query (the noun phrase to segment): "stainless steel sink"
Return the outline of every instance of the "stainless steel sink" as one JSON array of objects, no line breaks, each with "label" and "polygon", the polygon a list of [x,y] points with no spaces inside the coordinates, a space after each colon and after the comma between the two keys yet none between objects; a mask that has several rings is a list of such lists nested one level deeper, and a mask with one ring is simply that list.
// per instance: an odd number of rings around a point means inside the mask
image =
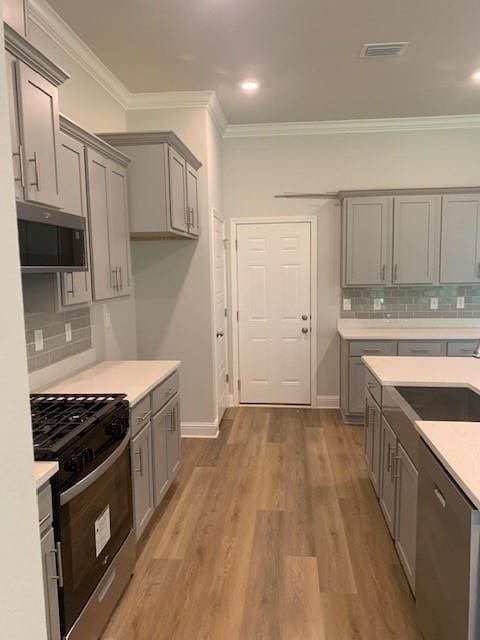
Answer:
[{"label": "stainless steel sink", "polygon": [[424,420],[447,421],[480,421],[480,396],[466,387],[395,387],[398,392],[410,406],[420,419]]}]

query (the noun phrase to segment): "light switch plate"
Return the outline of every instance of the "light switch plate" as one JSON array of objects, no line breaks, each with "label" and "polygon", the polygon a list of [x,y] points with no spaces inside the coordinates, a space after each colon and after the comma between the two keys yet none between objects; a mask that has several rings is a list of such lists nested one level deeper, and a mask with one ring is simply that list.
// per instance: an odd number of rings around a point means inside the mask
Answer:
[{"label": "light switch plate", "polygon": [[382,307],[384,300],[383,298],[374,298],[374,309],[375,311],[379,311],[383,308]]},{"label": "light switch plate", "polygon": [[464,309],[465,307],[465,299],[463,296],[459,296],[458,298],[457,296],[456,308],[459,309]]},{"label": "light switch plate", "polygon": [[40,351],[44,349],[43,331],[42,329],[38,329],[34,331],[35,349],[36,351]]},{"label": "light switch plate", "polygon": [[66,323],[65,326],[65,338],[67,343],[70,343],[72,340],[72,332],[71,323]]},{"label": "light switch plate", "polygon": [[431,297],[430,300],[430,309],[433,310],[438,310],[438,297]]},{"label": "light switch plate", "polygon": [[346,311],[351,311],[351,299],[347,298],[344,298],[343,301],[343,310]]}]

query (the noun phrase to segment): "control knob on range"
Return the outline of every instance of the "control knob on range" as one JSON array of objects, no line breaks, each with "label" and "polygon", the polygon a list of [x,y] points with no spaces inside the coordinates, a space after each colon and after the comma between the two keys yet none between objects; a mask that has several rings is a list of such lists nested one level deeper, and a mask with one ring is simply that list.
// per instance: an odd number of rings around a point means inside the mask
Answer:
[{"label": "control knob on range", "polygon": [[65,461],[64,466],[65,470],[70,473],[77,473],[81,468],[81,457],[78,455],[73,455]]}]

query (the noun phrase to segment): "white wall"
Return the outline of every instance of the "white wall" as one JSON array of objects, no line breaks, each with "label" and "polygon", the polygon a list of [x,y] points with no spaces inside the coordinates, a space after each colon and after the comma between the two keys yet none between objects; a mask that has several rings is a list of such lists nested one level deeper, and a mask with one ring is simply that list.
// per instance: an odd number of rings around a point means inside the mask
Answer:
[{"label": "white wall", "polygon": [[[62,113],[92,133],[126,130],[126,114],[124,108],[74,60],[38,26],[30,23],[30,37],[34,45],[71,75],[70,79],[59,88],[59,106]],[[98,359],[133,359],[137,357],[135,304],[134,292],[129,299],[119,299],[102,303],[94,303],[92,307],[92,315],[93,337]],[[110,314],[111,327],[107,329],[104,320],[106,311]]]},{"label": "white wall", "polygon": [[[165,109],[132,111],[127,113],[127,127],[129,131],[154,130],[173,130],[203,164],[199,174],[199,203],[201,236],[199,240],[166,240],[150,242],[136,242],[132,244],[132,259],[136,294],[138,347],[140,359],[182,359],[182,422],[199,426],[212,424],[215,420],[212,313],[210,271],[210,216],[209,190],[210,180],[207,176],[208,159],[213,141],[207,142],[207,121],[209,117],[205,108],[189,109]],[[219,179],[215,192],[215,202],[221,207],[221,189]]]},{"label": "white wall", "polygon": [[333,203],[310,200],[289,200],[275,199],[273,195],[288,191],[305,192],[318,192],[351,189],[480,185],[480,165],[479,161],[480,133],[479,129],[473,130],[271,137],[226,139],[224,143],[224,189],[225,211],[228,217],[297,215],[314,214],[318,219],[318,396],[337,396],[339,391],[339,346],[335,328],[339,313],[340,287],[340,208]]},{"label": "white wall", "polygon": [[[46,635],[36,494],[33,478],[33,448],[28,396],[28,385],[18,245],[11,158],[10,136],[0,135],[0,270],[2,274],[2,304],[0,308],[0,329],[2,338],[0,342],[0,387],[2,391],[2,419],[0,423],[0,439],[4,443],[0,475],[0,564],[1,568],[0,593],[0,603],[1,637],[10,640],[45,639]],[[5,70],[4,56],[0,60],[0,131],[8,131]],[[3,41],[3,26],[0,21],[0,41]],[[0,16],[2,13],[2,0],[0,0]]]}]

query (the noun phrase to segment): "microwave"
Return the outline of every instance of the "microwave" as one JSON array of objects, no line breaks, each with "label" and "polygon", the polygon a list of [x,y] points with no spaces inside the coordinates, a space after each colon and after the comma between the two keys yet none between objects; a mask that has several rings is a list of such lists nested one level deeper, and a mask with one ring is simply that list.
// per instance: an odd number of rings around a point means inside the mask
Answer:
[{"label": "microwave", "polygon": [[39,273],[85,271],[89,268],[86,252],[86,223],[83,217],[66,213],[62,211],[21,202],[17,202],[17,217],[21,267],[23,273]]}]

